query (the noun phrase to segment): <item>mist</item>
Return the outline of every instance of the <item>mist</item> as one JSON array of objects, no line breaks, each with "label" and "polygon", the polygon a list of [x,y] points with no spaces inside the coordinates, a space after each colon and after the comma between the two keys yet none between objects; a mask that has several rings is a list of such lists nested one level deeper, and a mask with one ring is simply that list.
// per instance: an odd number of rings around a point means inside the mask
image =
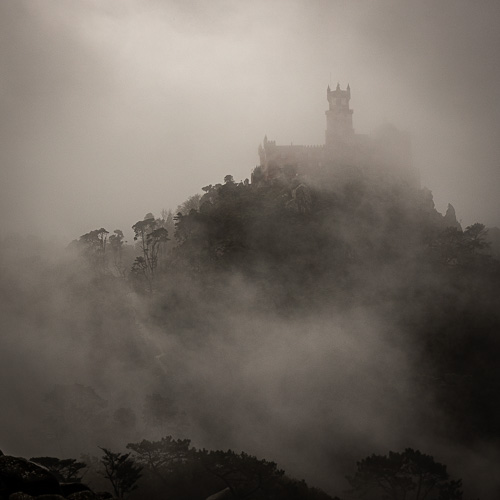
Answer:
[{"label": "mist", "polygon": [[[412,445],[444,453],[430,430],[426,436],[420,422],[432,403],[416,383],[406,339],[396,340],[386,319],[365,308],[316,311],[293,319],[279,316],[273,309],[263,312],[256,289],[237,276],[231,277],[223,296],[224,302],[213,303],[199,291],[177,281],[174,289],[186,288],[193,301],[190,312],[168,313],[162,327],[157,320],[156,304],[121,287],[96,288],[86,271],[61,254],[54,263],[42,249],[20,242],[3,244],[2,295],[3,338],[2,343],[2,400],[10,402],[1,416],[1,428],[11,430],[2,436],[2,451],[23,456],[97,454],[96,445],[119,448],[128,442],[144,438],[158,439],[167,433],[191,438],[197,447],[244,450],[279,462],[290,472],[326,488],[346,487],[344,478],[353,462],[365,453]],[[161,427],[148,425],[144,401],[154,393],[168,399],[171,412],[168,423]],[[116,411],[125,408],[134,416],[126,426],[117,419]],[[32,249],[43,258],[33,261]]]},{"label": "mist", "polygon": [[[1,382],[0,447],[4,453],[19,456],[97,454],[97,445],[122,450],[127,443],[170,435],[189,438],[197,448],[240,450],[278,462],[290,474],[343,498],[356,460],[368,455],[413,447],[440,458],[455,476],[464,478],[465,494],[494,498],[500,487],[493,473],[500,462],[497,434],[465,418],[464,431],[456,421],[461,406],[442,397],[448,386],[459,393],[461,372],[454,368],[433,369],[429,351],[473,352],[465,340],[446,336],[471,310],[470,332],[480,331],[478,366],[489,345],[496,346],[497,264],[491,260],[462,264],[454,254],[448,267],[428,262],[419,238],[429,228],[430,253],[445,246],[437,234],[449,202],[455,208],[461,233],[474,223],[500,227],[498,187],[500,183],[500,77],[495,48],[500,46],[500,4],[494,1],[300,0],[267,2],[96,0],[4,0],[0,5],[0,213],[3,232],[0,242]],[[281,247],[261,228],[266,218],[249,219],[248,239],[232,253],[218,247],[201,207],[182,213],[200,239],[176,237],[172,218],[166,265],[156,287],[146,294],[129,271],[140,251],[130,227],[147,214],[176,209],[191,196],[232,174],[240,196],[259,160],[257,149],[265,135],[279,144],[319,145],[325,143],[326,86],[351,87],[355,133],[368,134],[389,123],[411,136],[413,166],[418,170],[421,186],[431,190],[386,202],[378,189],[351,192],[343,186],[324,196],[320,182],[309,186],[317,197],[319,219],[294,219]],[[100,276],[69,243],[99,227],[125,232],[127,272],[109,269]],[[160,424],[148,415],[148,402],[157,397],[168,405],[168,417]],[[309,243],[314,252],[310,262],[300,253]],[[434,342],[419,332],[444,334]],[[269,223],[269,234],[282,229]],[[478,432],[464,437],[469,425]]]},{"label": "mist", "polygon": [[[116,278],[98,279],[75,254],[36,239],[3,239],[1,272],[2,358],[1,362],[2,400],[7,402],[0,420],[4,453],[21,456],[66,456],[97,455],[97,445],[122,450],[127,443],[171,435],[190,438],[197,448],[242,450],[278,462],[288,473],[333,494],[348,494],[346,477],[359,457],[407,447],[420,448],[449,464],[452,473],[467,480],[466,493],[490,498],[499,488],[492,475],[499,461],[497,447],[478,435],[463,443],[448,432],[454,426],[434,391],[428,388],[420,341],[411,335],[411,323],[404,327],[413,314],[419,317],[419,303],[407,303],[404,310],[376,298],[416,277],[407,264],[392,263],[376,271],[362,270],[346,300],[333,294],[329,301],[314,297],[292,311],[280,310],[278,294],[271,290],[264,294],[260,286],[236,272],[220,273],[214,291],[170,270],[156,296],[143,295]],[[168,408],[162,422],[151,420],[147,402],[157,396]],[[430,286],[445,293],[447,284],[436,276]],[[345,237],[359,238],[351,232]],[[277,303],[268,302],[275,295]]]}]

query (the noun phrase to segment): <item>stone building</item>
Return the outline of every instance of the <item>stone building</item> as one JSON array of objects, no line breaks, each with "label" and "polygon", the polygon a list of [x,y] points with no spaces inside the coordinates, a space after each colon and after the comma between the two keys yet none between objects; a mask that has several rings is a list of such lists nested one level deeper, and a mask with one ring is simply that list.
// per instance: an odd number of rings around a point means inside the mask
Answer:
[{"label": "stone building", "polygon": [[292,145],[279,145],[265,137],[258,150],[260,163],[252,172],[252,183],[266,183],[282,177],[311,179],[324,177],[330,175],[376,175],[384,177],[389,175],[412,185],[419,185],[418,176],[412,166],[409,135],[390,125],[385,125],[371,135],[357,134],[353,127],[353,111],[350,107],[351,91],[349,84],[343,91],[338,83],[334,90],[327,88],[327,99],[329,106],[326,112],[326,121],[325,144],[316,146]]}]

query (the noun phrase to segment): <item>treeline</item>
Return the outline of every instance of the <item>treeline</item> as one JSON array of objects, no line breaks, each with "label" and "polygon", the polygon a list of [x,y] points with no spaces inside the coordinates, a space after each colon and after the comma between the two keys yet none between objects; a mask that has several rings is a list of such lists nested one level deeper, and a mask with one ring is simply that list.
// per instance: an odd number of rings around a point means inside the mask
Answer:
[{"label": "treeline", "polygon": [[223,185],[206,187],[198,209],[177,217],[175,267],[204,285],[217,283],[235,273],[242,275],[258,288],[262,306],[293,316],[332,307],[343,309],[362,307],[385,319],[392,326],[394,341],[411,346],[419,385],[437,400],[448,419],[436,425],[442,433],[469,443],[478,439],[499,440],[500,405],[496,396],[500,390],[500,372],[496,364],[500,351],[500,262],[491,256],[486,227],[479,222],[462,229],[451,206],[444,217],[436,211],[430,191],[396,183],[376,183],[361,176],[342,182],[325,182],[320,186],[308,185],[295,180],[278,182],[257,188],[244,183],[236,184],[229,175]]},{"label": "treeline", "polygon": [[151,296],[151,321],[171,331],[181,331],[187,326],[207,332],[207,310],[231,311],[246,285],[252,288],[247,305],[249,313],[272,312],[285,317],[318,313],[325,309],[352,310],[360,307],[386,320],[393,340],[411,350],[418,385],[443,412],[440,417],[419,408],[426,425],[435,426],[437,432],[464,443],[480,440],[496,443],[499,439],[500,405],[496,396],[500,391],[500,374],[497,361],[500,354],[500,264],[489,254],[486,226],[477,223],[462,229],[451,206],[444,217],[436,211],[430,191],[398,183],[376,182],[360,175],[340,181],[325,180],[320,185],[291,179],[259,186],[234,182],[232,176],[226,176],[223,184],[204,186],[202,196],[192,197],[175,216],[171,213],[157,219],[150,214],[134,225],[136,248],[124,244],[122,233],[117,231],[111,236],[103,229],[84,235],[75,243],[98,275],[124,279],[137,291]]},{"label": "treeline", "polygon": [[[126,445],[128,452],[118,452],[102,447],[100,458],[84,454],[80,460],[42,456],[31,458],[29,462],[22,459],[0,455],[0,499],[25,500],[45,495],[73,500],[121,499],[154,500],[167,498],[179,500],[232,499],[264,500],[340,500],[307,485],[305,481],[291,478],[274,462],[261,459],[243,452],[199,449],[192,447],[190,439],[177,439],[167,436],[157,441],[144,440]],[[426,498],[444,500],[461,500],[463,495],[461,480],[455,480],[450,477],[446,466],[436,461],[432,456],[408,448],[401,452],[390,452],[386,455],[371,455],[357,462],[352,475],[347,477],[350,488],[341,494],[345,498],[378,498],[382,495],[399,500],[422,500]],[[109,492],[93,493],[102,489]]]},{"label": "treeline", "polygon": [[359,279],[371,278],[381,266],[414,264],[422,266],[429,265],[438,273],[476,272],[485,267],[498,273],[498,264],[488,253],[487,229],[478,222],[462,230],[453,213],[443,217],[435,209],[430,192],[399,184],[375,184],[362,177],[340,183],[311,186],[297,180],[277,182],[257,187],[246,182],[237,184],[229,174],[222,184],[203,187],[204,194],[191,197],[174,213],[164,211],[159,219],[150,213],[133,225],[135,247],[125,244],[122,230],[115,230],[112,235],[104,227],[83,235],[69,246],[79,249],[98,274],[113,274],[127,279],[151,293],[168,287],[167,278],[178,275],[194,279],[219,281],[221,275],[236,272],[263,285],[272,281],[285,288],[282,307],[298,293],[300,304],[312,290],[315,302],[324,287],[326,293],[321,299],[331,298],[332,286],[343,293],[359,287]]}]

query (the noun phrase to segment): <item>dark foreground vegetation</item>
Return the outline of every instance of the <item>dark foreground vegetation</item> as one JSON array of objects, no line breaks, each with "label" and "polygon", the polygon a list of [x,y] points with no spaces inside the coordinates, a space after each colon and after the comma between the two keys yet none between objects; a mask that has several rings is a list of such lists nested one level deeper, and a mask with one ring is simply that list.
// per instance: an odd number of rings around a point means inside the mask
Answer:
[{"label": "dark foreground vegetation", "polygon": [[[305,482],[291,479],[273,462],[258,459],[243,452],[196,450],[188,440],[176,440],[169,436],[155,442],[145,440],[127,445],[128,453],[119,453],[102,448],[103,458],[86,457],[86,462],[73,459],[62,460],[52,457],[35,457],[28,460],[0,455],[0,499],[5,500],[28,500],[32,498],[80,500],[94,500],[110,498],[200,500],[213,499],[338,500],[315,488],[309,488]],[[377,498],[381,495],[396,499],[420,499],[462,500],[461,481],[450,480],[445,466],[435,461],[432,457],[407,448],[403,453],[389,452],[388,456],[372,455],[358,462],[354,475],[347,478],[351,488],[345,494],[350,498]],[[84,481],[86,475],[92,483],[92,474],[104,477],[114,495],[108,492],[94,492]]]},{"label": "dark foreground vegetation", "polygon": [[[500,484],[493,471],[499,465],[500,379],[500,265],[486,227],[479,223],[462,228],[451,205],[444,216],[436,212],[430,191],[353,171],[307,182],[292,178],[256,185],[237,183],[228,175],[222,184],[203,188],[204,195],[191,197],[176,211],[157,218],[150,214],[132,225],[136,241],[127,243],[121,230],[95,229],[72,243],[64,260],[46,263],[23,257],[28,240],[4,240],[2,278],[6,327],[12,334],[4,337],[5,373],[13,380],[12,399],[21,410],[36,405],[35,418],[20,418],[16,429],[34,428],[27,442],[7,438],[8,446],[54,456],[84,455],[85,478],[95,490],[108,489],[116,498],[146,499],[202,499],[221,491],[219,498],[320,499],[339,498],[462,499],[461,482],[450,479],[445,467],[417,448],[441,457],[464,482],[464,498],[496,498]],[[37,380],[25,394],[25,375],[9,359],[19,355],[19,342],[33,347],[23,351]],[[60,482],[82,477],[76,462],[62,475],[63,461],[32,459],[52,471]],[[197,445],[213,449],[245,449],[252,454],[194,449],[189,441],[160,437],[168,434],[189,435]],[[302,477],[327,492],[318,491],[291,477]],[[291,473],[286,475],[275,463],[254,456],[273,458]],[[92,458],[98,445],[102,458]]]}]

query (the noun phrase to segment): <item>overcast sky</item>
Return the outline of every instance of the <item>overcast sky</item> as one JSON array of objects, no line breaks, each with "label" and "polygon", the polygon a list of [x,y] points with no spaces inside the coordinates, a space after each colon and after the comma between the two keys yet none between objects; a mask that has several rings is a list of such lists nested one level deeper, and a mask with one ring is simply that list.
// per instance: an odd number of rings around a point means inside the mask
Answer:
[{"label": "overcast sky", "polygon": [[500,72],[498,52],[500,48],[500,2],[496,0],[253,0],[0,0],[0,204],[3,232],[13,230],[59,237],[64,242],[98,227],[126,230],[150,211],[158,216],[162,208],[173,208],[207,184],[220,182],[227,173],[242,181],[258,163],[257,148],[264,134],[282,144],[322,144],[324,140],[327,84],[351,84],[355,131],[366,134],[387,121],[412,133],[415,163],[420,168],[422,183],[433,191],[438,209],[443,212],[450,201],[465,225],[477,221],[500,226]]}]

